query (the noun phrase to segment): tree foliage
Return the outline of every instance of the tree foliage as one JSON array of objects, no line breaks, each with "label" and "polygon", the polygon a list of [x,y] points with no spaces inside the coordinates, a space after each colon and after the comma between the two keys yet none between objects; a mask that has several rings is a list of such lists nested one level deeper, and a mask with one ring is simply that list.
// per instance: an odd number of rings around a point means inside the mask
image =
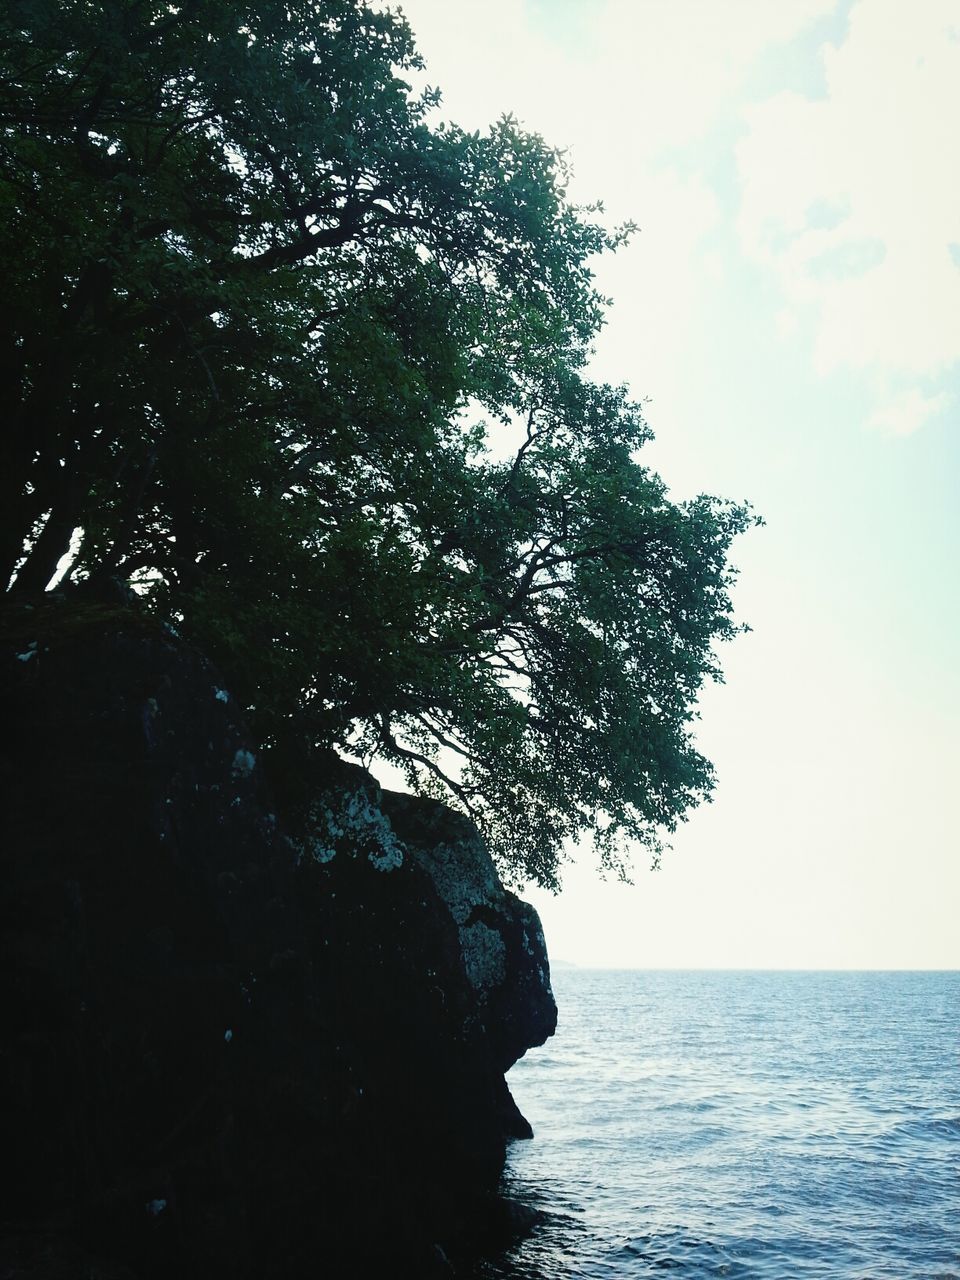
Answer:
[{"label": "tree foliage", "polygon": [[590,259],[625,238],[567,200],[565,159],[506,116],[483,134],[431,123],[436,93],[413,94],[406,79],[421,68],[406,22],[357,0],[55,0],[8,0],[0,17],[0,245],[7,274],[0,369],[8,418],[0,496],[0,558],[13,592],[42,591],[77,528],[83,531],[72,579],[121,576],[221,664],[278,768],[299,769],[303,749],[329,746],[397,761],[420,788],[441,787],[477,819],[513,873],[555,885],[565,839],[590,831],[607,866],[620,869],[626,844],[651,848],[712,788],[712,771],[690,739],[695,700],[705,678],[720,678],[713,644],[732,635],[729,543],[751,521],[747,508],[706,497],[678,505],[637,457],[649,429],[623,389],[592,383],[583,371],[605,307],[591,280]]}]

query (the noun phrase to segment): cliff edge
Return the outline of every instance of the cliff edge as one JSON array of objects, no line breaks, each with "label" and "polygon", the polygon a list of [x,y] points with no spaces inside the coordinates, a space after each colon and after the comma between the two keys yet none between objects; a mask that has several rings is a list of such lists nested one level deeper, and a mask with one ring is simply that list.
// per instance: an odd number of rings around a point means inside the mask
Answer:
[{"label": "cliff edge", "polygon": [[3,1144],[15,1184],[3,1211],[0,1275],[34,1280],[81,1275],[110,1280],[179,1276],[281,1277],[308,1274],[451,1275],[459,1252],[489,1238],[500,1220],[496,1190],[508,1139],[531,1133],[508,1092],[503,1073],[525,1050],[552,1035],[556,1020],[545,945],[535,911],[504,889],[472,824],[436,802],[382,791],[369,773],[331,758],[320,768],[309,822],[290,830],[271,800],[261,764],[231,695],[208,662],[173,635],[122,606],[46,600],[5,610],[0,627],[3,829],[0,857],[0,977],[6,1014],[2,1054]]}]

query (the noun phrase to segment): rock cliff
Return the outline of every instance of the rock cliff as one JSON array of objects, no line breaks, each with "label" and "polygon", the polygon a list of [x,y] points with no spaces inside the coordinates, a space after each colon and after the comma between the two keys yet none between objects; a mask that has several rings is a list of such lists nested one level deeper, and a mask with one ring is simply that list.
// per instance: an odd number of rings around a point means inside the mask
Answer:
[{"label": "rock cliff", "polygon": [[509,1096],[503,1073],[525,1050],[552,1035],[556,1018],[542,933],[532,909],[504,890],[472,824],[436,802],[381,791],[370,774],[331,758],[319,769],[310,821],[290,830],[273,805],[260,761],[228,689],[203,657],[129,608],[47,600],[5,611],[0,627],[3,811],[0,924],[5,1031],[2,1050],[3,1146],[15,1184],[5,1206],[0,1275],[12,1278],[282,1277],[309,1274],[453,1275],[456,1255],[496,1228],[498,1183],[507,1140],[531,1132]]}]

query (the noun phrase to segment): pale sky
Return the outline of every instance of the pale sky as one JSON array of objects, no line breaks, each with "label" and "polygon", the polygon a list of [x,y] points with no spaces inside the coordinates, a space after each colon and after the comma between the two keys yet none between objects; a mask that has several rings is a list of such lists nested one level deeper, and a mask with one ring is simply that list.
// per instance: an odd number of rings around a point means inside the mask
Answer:
[{"label": "pale sky", "polygon": [[587,854],[569,865],[560,897],[532,891],[553,957],[582,965],[673,967],[960,967],[960,840],[957,835],[960,587],[960,183],[955,140],[960,111],[960,4],[952,0],[563,0],[407,0],[402,5],[444,100],[441,114],[476,129],[507,111],[573,156],[576,199],[604,201],[612,221],[632,219],[642,228],[630,248],[599,266],[599,284],[616,302],[596,353],[596,376],[630,384],[658,438],[643,452],[680,499],[702,491],[752,502],[768,524],[736,545],[738,612],[755,630],[722,650],[727,684],[706,691],[698,740],[720,775],[715,800],[685,823],[656,873],[639,857],[633,887],[601,882]]}]

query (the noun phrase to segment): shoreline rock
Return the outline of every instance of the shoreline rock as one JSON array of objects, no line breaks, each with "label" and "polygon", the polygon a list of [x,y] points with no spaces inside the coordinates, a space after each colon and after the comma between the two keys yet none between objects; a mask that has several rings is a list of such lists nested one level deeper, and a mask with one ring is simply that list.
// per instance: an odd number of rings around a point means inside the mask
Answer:
[{"label": "shoreline rock", "polygon": [[332,759],[322,778],[310,830],[290,833],[273,805],[260,761],[229,691],[206,659],[132,610],[45,602],[35,610],[7,608],[0,631],[0,696],[4,713],[0,763],[5,795],[0,922],[3,997],[9,1015],[2,1070],[7,1115],[2,1136],[15,1179],[0,1256],[10,1278],[96,1274],[106,1280],[182,1276],[298,1276],[321,1261],[348,1274],[451,1274],[449,1261],[497,1215],[497,1187],[508,1139],[530,1133],[502,1077],[513,1060],[552,1033],[556,1018],[542,933],[534,911],[503,888],[469,822],[436,802],[384,792],[365,771]]}]

